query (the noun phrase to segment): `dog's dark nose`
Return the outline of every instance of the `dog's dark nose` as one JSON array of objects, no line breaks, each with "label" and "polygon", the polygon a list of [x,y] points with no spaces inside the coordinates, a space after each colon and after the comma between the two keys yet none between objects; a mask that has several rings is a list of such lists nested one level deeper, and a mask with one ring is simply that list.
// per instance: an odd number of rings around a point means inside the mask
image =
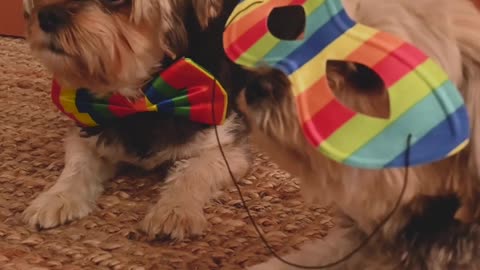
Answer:
[{"label": "dog's dark nose", "polygon": [[46,7],[41,9],[38,14],[38,18],[40,27],[43,31],[47,33],[51,33],[55,32],[67,24],[70,18],[69,13],[63,8],[56,6]]}]

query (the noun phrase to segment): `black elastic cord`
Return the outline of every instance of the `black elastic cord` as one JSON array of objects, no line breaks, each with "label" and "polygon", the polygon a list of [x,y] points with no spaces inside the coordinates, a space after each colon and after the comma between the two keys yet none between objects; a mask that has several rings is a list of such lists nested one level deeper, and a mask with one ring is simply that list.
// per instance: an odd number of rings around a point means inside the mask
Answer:
[{"label": "black elastic cord", "polygon": [[[261,232],[247,205],[240,187],[232,171],[229,163],[222,146],[219,135],[217,126],[214,125],[215,134],[219,149],[223,158],[228,171],[238,193],[243,206],[247,213],[249,219],[258,235],[265,246],[272,255],[280,261],[291,266],[304,269],[324,269],[336,266],[348,260],[352,257],[368,244],[370,241],[383,227],[392,217],[398,209],[404,196],[408,184],[410,160],[411,134],[408,135],[406,140],[407,146],[405,154],[405,174],[402,188],[398,198],[393,208],[379,224],[374,229],[371,234],[366,237],[359,246],[341,258],[333,262],[317,266],[307,266],[294,263],[288,261],[279,256],[273,249]],[[215,101],[215,89],[217,81],[215,77],[213,78],[212,101],[212,119],[215,124],[215,111],[214,107]],[[239,12],[229,22],[226,27],[239,15],[255,5],[264,2],[262,1],[258,1],[251,4]]]}]

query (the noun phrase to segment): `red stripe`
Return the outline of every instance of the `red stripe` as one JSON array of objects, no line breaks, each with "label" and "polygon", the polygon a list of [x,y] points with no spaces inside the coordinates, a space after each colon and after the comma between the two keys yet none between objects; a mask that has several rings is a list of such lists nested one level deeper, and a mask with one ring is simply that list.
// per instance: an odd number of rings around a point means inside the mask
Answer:
[{"label": "red stripe", "polygon": [[172,87],[180,91],[188,88],[192,88],[192,86],[197,86],[212,85],[212,79],[204,72],[206,71],[201,70],[194,65],[182,59],[177,62],[167,69],[160,74],[163,80]]},{"label": "red stripe", "polygon": [[310,121],[308,121],[303,124],[303,131],[306,138],[310,143],[316,147],[318,147],[320,144],[324,139],[318,138],[318,135],[315,133],[314,132],[318,131],[318,128],[314,126],[314,124]]},{"label": "red stripe", "polygon": [[55,79],[52,80],[51,96],[53,103],[64,113],[65,113],[64,109],[60,102],[59,95],[60,97],[61,87]]},{"label": "red stripe", "polygon": [[113,95],[109,98],[108,103],[108,109],[111,113],[117,117],[123,117],[131,115],[136,113],[137,112],[133,107],[132,103],[126,98],[124,96],[118,95]]},{"label": "red stripe", "polygon": [[[196,104],[190,108],[190,120],[195,122],[204,123],[213,123],[211,104],[207,103],[202,103],[204,104]],[[215,117],[216,123],[214,124],[217,124],[223,120],[221,116],[218,116],[218,114],[216,111]]]},{"label": "red stripe", "polygon": [[[378,63],[371,68],[383,79],[387,88],[391,87],[406,75],[417,68],[422,63],[426,61],[429,57],[408,43],[404,43]],[[306,135],[313,144],[318,146],[338,129],[357,114],[344,106],[336,100],[333,100],[315,114],[312,119],[304,123],[304,128]],[[313,131],[319,132],[314,136]]]},{"label": "red stripe", "polygon": [[214,85],[214,81],[207,73],[188,61],[181,60],[162,73],[162,77],[166,83],[176,89],[188,89],[187,95],[190,105],[191,103],[190,114],[190,120],[208,123],[213,123],[211,102],[212,100],[212,87],[214,87],[213,91],[215,91],[215,117],[216,123],[220,123],[223,119],[223,115],[226,104],[226,95],[221,89],[221,85],[217,80]]},{"label": "red stripe", "polygon": [[[212,105],[211,107],[212,99],[212,90],[213,84],[209,87],[197,87],[193,89],[189,89],[188,98],[190,105],[191,103],[190,114],[190,120],[199,122],[208,123],[213,123],[212,110]],[[215,122],[216,124],[220,123],[223,119],[224,109],[226,105],[226,95],[221,91],[218,82],[213,90],[215,93],[215,105],[214,103]]]},{"label": "red stripe", "polygon": [[[309,132],[307,135],[314,145],[319,145],[322,141],[327,139],[331,135],[340,127],[357,114],[355,112],[350,110],[336,100],[333,100],[326,105],[317,113],[313,116],[311,120],[307,121],[303,124],[305,132]],[[314,130],[319,134],[312,134],[310,130]]]},{"label": "red stripe", "polygon": [[190,103],[191,104],[207,103],[211,103],[212,102],[212,88],[215,87],[213,91],[215,91],[215,102],[224,101],[225,97],[224,93],[220,90],[220,86],[217,82],[214,86],[212,81],[209,82],[213,85],[198,86],[194,87],[188,89],[188,94],[187,96]]},{"label": "red stripe", "polygon": [[416,69],[420,64],[426,61],[429,58],[419,50],[406,42],[378,63],[371,68],[382,78],[387,88],[389,88],[407,74],[411,71]]},{"label": "red stripe", "polygon": [[86,125],[78,120],[73,114],[69,113],[66,112],[60,101],[61,87],[58,82],[54,79],[52,81],[51,97],[53,102],[59,110],[63,113],[68,117],[73,120],[78,124],[83,126],[87,126]]},{"label": "red stripe", "polygon": [[211,103],[206,103],[196,104],[190,107],[190,120],[196,122],[219,125],[218,124],[222,123],[224,114],[225,103],[221,101],[215,101],[214,107],[215,119],[213,119],[212,114],[212,108]]},{"label": "red stripe", "polygon": [[[267,14],[263,19],[256,24],[248,31],[239,37],[237,37],[237,40],[232,43],[229,47],[225,49],[227,55],[235,61],[244,53],[247,51],[267,33],[269,32],[268,25],[268,21],[269,15]],[[306,0],[293,0],[288,6],[298,6],[298,5],[302,6]],[[232,29],[228,31],[235,31]]]},{"label": "red stripe", "polygon": [[148,105],[147,104],[147,100],[146,98],[142,98],[132,103],[132,107],[135,111],[142,112],[146,112],[147,110]]},{"label": "red stripe", "polygon": [[[224,35],[224,47],[229,47],[234,42],[236,42],[238,36],[240,36],[244,34],[252,28],[258,21],[263,19],[267,13],[268,15],[272,9],[281,6],[286,6],[290,5],[293,0],[277,0],[275,1],[267,1],[258,6],[251,8],[251,11],[247,14],[238,18],[237,20],[233,22],[229,19],[229,24],[226,31],[226,35]],[[232,21],[237,15],[241,15],[239,12],[248,11],[244,9],[243,11],[239,11],[231,17]],[[229,31],[233,29],[235,31]]]}]

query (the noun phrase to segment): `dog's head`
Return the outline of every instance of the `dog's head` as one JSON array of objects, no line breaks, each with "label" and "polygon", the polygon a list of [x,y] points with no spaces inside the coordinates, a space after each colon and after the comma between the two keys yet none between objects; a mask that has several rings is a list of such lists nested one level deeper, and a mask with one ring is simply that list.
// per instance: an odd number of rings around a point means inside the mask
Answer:
[{"label": "dog's head", "polygon": [[187,16],[196,16],[199,27],[207,27],[209,21],[221,12],[223,0],[30,0],[24,0],[25,12],[27,20],[27,37],[34,55],[63,83],[77,87],[84,87],[106,93],[136,87],[151,75],[166,57],[174,58],[183,54],[187,48],[188,40],[185,22]]},{"label": "dog's head", "polygon": [[[297,105],[292,89],[292,83],[283,72],[274,69],[264,68],[256,71],[257,77],[242,91],[237,100],[239,110],[245,117],[252,130],[259,131],[283,147],[289,147],[298,150],[309,145],[302,133],[302,127],[297,115]],[[327,66],[327,77],[330,88],[340,102],[355,111],[380,118],[389,118],[389,99],[382,80],[374,71],[364,65],[341,61],[328,61]]]}]

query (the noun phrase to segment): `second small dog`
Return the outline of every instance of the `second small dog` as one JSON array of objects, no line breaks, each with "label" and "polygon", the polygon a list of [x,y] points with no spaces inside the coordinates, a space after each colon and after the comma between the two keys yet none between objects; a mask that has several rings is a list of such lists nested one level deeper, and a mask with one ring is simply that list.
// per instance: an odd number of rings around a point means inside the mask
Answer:
[{"label": "second small dog", "polygon": [[[242,86],[232,78],[241,78],[242,71],[227,61],[223,52],[221,37],[225,21],[237,1],[230,1],[224,5],[222,0],[34,0],[24,0],[28,27],[28,41],[34,54],[54,75],[61,84],[74,88],[87,88],[96,96],[119,94],[128,99],[135,99],[143,95],[142,86],[161,70],[163,64],[182,56],[189,57],[212,73],[231,92]],[[142,113],[124,118],[111,125],[80,129],[75,128],[66,140],[65,167],[58,180],[51,188],[38,196],[24,212],[24,219],[28,224],[41,228],[50,228],[85,216],[91,212],[102,189],[103,183],[114,175],[117,165],[125,162],[148,169],[170,162],[174,163],[166,180],[166,184],[160,198],[141,223],[141,227],[152,238],[160,234],[180,240],[188,235],[201,233],[207,224],[202,208],[216,193],[231,180],[219,151],[213,128],[207,125],[192,122],[184,118],[158,113]],[[245,141],[244,130],[236,115],[228,111],[228,118],[223,126],[219,126],[220,138],[227,155],[232,162],[232,170],[237,177],[243,176],[249,168],[250,160]]]},{"label": "second small dog", "polygon": [[[479,220],[480,178],[480,146],[479,142],[480,126],[480,42],[480,14],[470,0],[400,0],[394,1],[372,0],[344,0],[347,10],[356,21],[396,35],[420,48],[444,68],[463,96],[471,119],[471,140],[468,147],[453,157],[427,165],[410,168],[409,181],[399,209],[369,244],[350,259],[329,269],[480,269],[480,227],[470,222]],[[240,110],[244,114],[251,129],[252,140],[284,168],[301,178],[305,196],[315,202],[324,203],[334,202],[338,206],[340,225],[325,239],[311,243],[298,252],[286,257],[290,261],[301,265],[312,266],[328,264],[354,250],[392,210],[402,191],[405,169],[366,170],[346,166],[328,159],[311,146],[303,136],[289,82],[284,74],[277,70],[264,69],[254,82],[247,87],[238,100]],[[388,113],[388,102],[382,83],[375,74],[360,65],[331,62],[327,71],[330,83],[340,100],[357,111],[381,117]],[[282,263],[275,258],[252,269],[298,269]]]}]

